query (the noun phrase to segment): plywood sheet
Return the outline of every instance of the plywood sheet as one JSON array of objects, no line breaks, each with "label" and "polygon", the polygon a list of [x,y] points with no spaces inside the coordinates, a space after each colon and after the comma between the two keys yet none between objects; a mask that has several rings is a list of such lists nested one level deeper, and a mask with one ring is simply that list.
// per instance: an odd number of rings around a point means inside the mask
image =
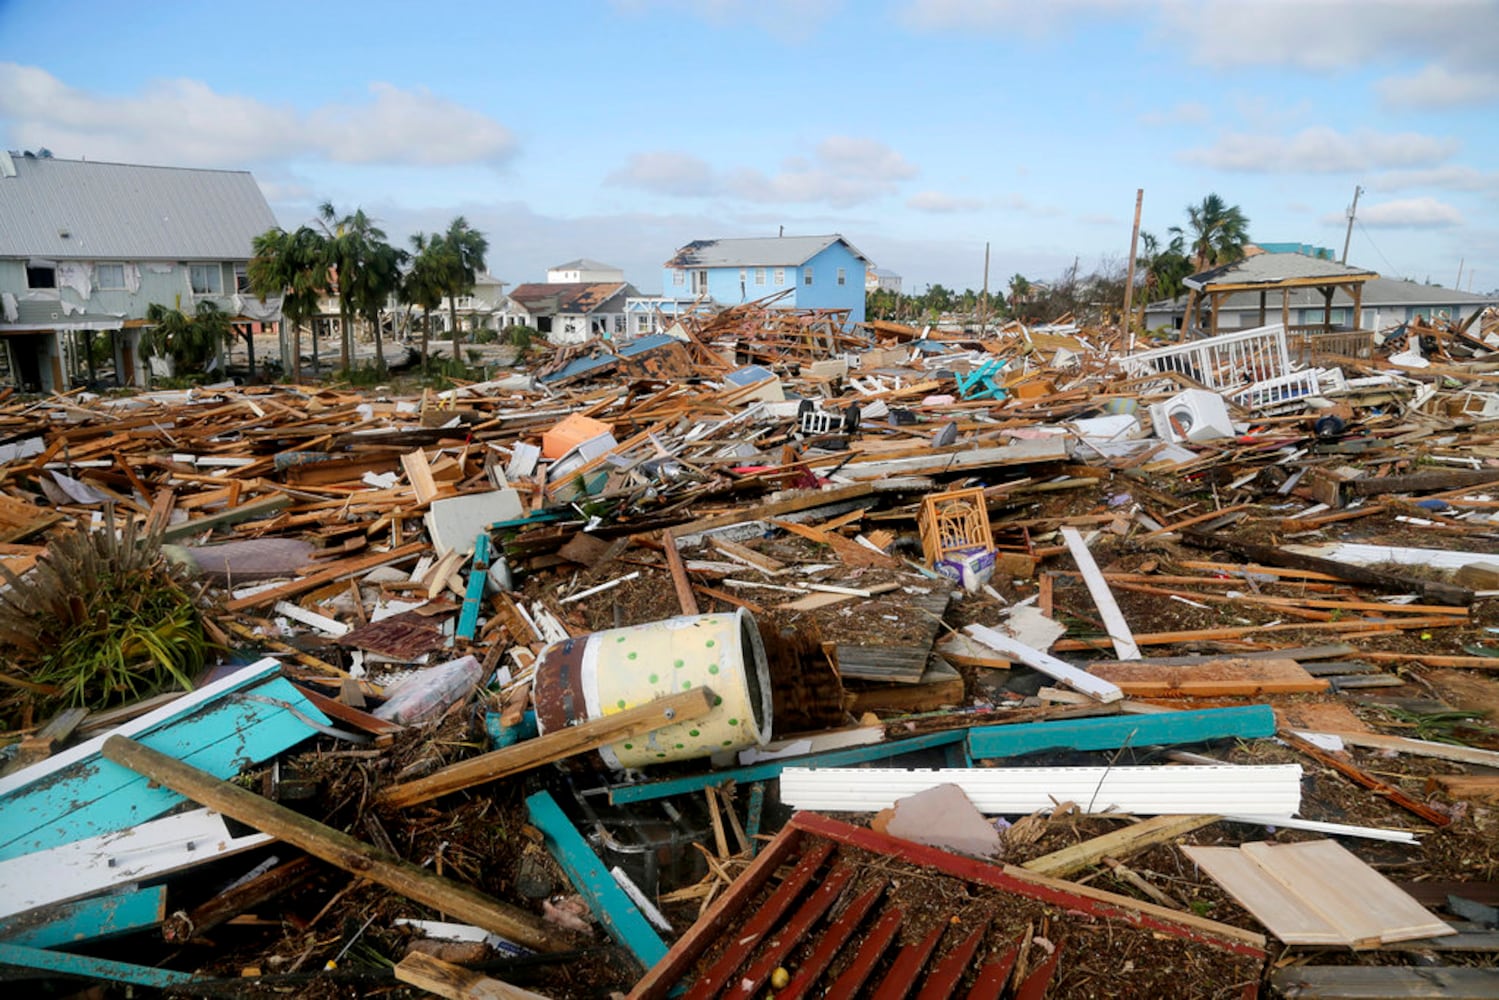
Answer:
[{"label": "plywood sheet", "polygon": [[1232,695],[1257,696],[1261,694],[1319,692],[1327,689],[1328,681],[1311,677],[1295,660],[1230,658],[1186,666],[1119,663],[1097,665],[1090,672],[1095,676],[1112,682],[1128,695],[1151,697],[1225,696]]}]

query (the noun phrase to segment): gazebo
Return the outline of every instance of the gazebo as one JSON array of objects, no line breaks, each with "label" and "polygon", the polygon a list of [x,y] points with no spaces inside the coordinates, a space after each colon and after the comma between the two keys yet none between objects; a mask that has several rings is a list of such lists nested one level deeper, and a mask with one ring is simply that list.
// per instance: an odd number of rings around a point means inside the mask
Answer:
[{"label": "gazebo", "polygon": [[[1200,272],[1183,280],[1188,292],[1183,324],[1184,333],[1192,328],[1198,309],[1205,300],[1209,308],[1208,335],[1219,334],[1219,309],[1228,297],[1240,293],[1259,293],[1259,325],[1266,325],[1270,292],[1280,292],[1280,321],[1287,332],[1330,333],[1333,297],[1339,289],[1344,289],[1352,300],[1352,327],[1356,332],[1360,326],[1363,284],[1380,276],[1375,272],[1297,253],[1260,253],[1235,262]],[[1293,326],[1290,321],[1290,294],[1297,289],[1313,289],[1320,292],[1325,304],[1324,323],[1315,325]]]}]

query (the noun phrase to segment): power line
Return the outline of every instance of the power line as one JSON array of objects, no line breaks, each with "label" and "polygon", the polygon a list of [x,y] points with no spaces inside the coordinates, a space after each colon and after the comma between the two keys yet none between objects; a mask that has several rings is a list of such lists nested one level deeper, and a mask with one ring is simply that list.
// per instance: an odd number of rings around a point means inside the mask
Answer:
[{"label": "power line", "polygon": [[1373,240],[1363,223],[1360,220],[1357,224],[1360,231],[1368,240],[1370,244],[1379,255],[1389,271],[1393,274],[1400,274],[1403,278],[1404,274],[1394,265]]}]

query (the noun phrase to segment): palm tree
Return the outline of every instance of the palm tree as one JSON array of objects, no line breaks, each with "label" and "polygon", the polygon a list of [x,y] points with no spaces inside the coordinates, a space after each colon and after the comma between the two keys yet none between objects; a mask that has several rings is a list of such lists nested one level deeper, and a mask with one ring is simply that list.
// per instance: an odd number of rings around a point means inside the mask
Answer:
[{"label": "palm tree", "polygon": [[387,371],[383,354],[382,323],[381,314],[391,295],[395,293],[401,284],[401,266],[406,257],[405,253],[386,242],[384,232],[371,224],[359,211],[356,215],[357,248],[359,255],[356,271],[350,286],[351,307],[366,319],[374,331],[376,359],[375,366],[377,372],[383,375]]},{"label": "palm tree", "polygon": [[1008,283],[1009,293],[1009,303],[1013,317],[1019,318],[1021,305],[1027,301],[1032,291],[1032,285],[1024,275],[1017,273],[1010,278]]},{"label": "palm tree", "polygon": [[[301,342],[300,323],[317,313],[319,300],[327,284],[327,247],[322,233],[303,225],[291,234],[277,227],[257,236],[252,243],[253,256],[248,266],[248,277],[252,290],[262,302],[273,296],[282,296],[282,319],[291,326],[291,366],[289,370],[294,379],[300,377]],[[316,374],[316,352],[314,348],[314,374]]]},{"label": "palm tree", "polygon": [[1142,232],[1141,268],[1145,275],[1145,291],[1142,304],[1161,299],[1175,299],[1184,289],[1183,280],[1193,272],[1193,263],[1185,256],[1184,237],[1178,232],[1165,247],[1161,247],[1158,238],[1147,232]]},{"label": "palm tree", "polygon": [[423,365],[427,363],[432,329],[432,313],[441,306],[444,295],[445,248],[442,235],[418,233],[410,237],[412,251],[409,268],[402,284],[401,292],[404,302],[423,308],[424,318],[421,346]]},{"label": "palm tree", "polygon": [[1189,250],[1192,257],[1195,272],[1243,259],[1245,245],[1248,241],[1248,221],[1239,206],[1230,206],[1215,192],[1205,197],[1201,203],[1187,206],[1188,226],[1186,232],[1180,227],[1171,227],[1168,232],[1190,238]]},{"label": "palm tree", "polygon": [[472,228],[464,217],[460,216],[452,220],[446,233],[442,236],[439,257],[443,262],[443,286],[449,302],[453,357],[459,361],[459,330],[456,312],[456,299],[473,291],[477,274],[486,268],[484,256],[489,246],[483,234]]},{"label": "palm tree", "polygon": [[340,325],[340,368],[347,372],[351,366],[350,358],[352,349],[351,318],[354,310],[351,300],[352,284],[357,266],[356,238],[350,233],[357,216],[363,216],[362,209],[351,215],[339,216],[331,202],[323,202],[318,209],[318,222],[326,238],[328,265],[332,271],[338,300]]}]

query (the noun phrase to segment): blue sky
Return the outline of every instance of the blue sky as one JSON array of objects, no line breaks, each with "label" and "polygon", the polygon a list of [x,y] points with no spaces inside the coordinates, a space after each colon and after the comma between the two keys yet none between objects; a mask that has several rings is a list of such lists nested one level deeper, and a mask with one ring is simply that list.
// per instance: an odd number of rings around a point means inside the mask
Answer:
[{"label": "blue sky", "polygon": [[1214,191],[1246,212],[1254,240],[1307,242],[1341,250],[1355,185],[1363,188],[1348,261],[1393,276],[1426,280],[1481,291],[1499,288],[1499,91],[1499,4],[1491,0],[1147,2],[1116,0],[558,0],[552,3],[260,3],[244,8],[169,0],[130,5],[68,0],[0,0],[0,145],[63,157],[252,170],[284,227],[306,222],[324,199],[343,211],[363,206],[398,243],[462,214],[490,238],[490,272],[510,283],[544,279],[546,267],[585,255],[620,266],[643,292],[661,291],[661,263],[689,239],[838,232],[915,291],[936,282],[958,289],[981,287],[985,242],[992,245],[991,288],[1017,273],[1049,281],[1077,259],[1084,273],[1126,260],[1136,188],[1144,188],[1143,228],[1159,235],[1184,220],[1184,206]]}]

